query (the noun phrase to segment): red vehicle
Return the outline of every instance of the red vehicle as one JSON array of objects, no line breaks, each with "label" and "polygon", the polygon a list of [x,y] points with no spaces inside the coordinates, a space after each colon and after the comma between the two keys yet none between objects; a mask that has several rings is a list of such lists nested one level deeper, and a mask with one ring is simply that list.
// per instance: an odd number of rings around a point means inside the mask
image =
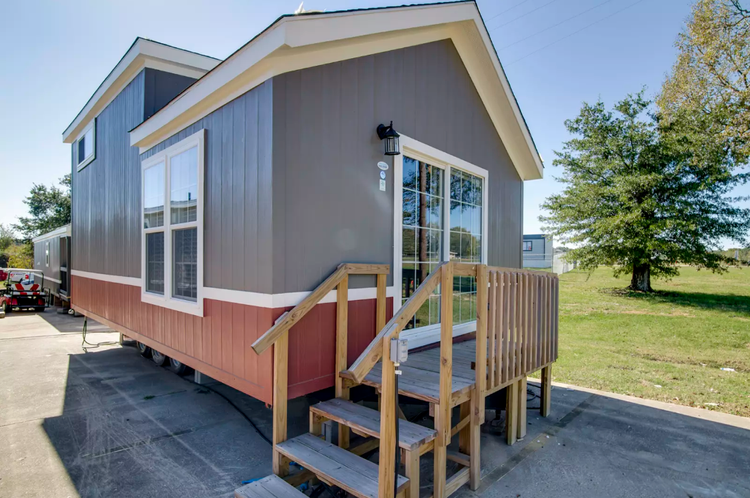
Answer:
[{"label": "red vehicle", "polygon": [[5,287],[0,290],[0,307],[5,313],[9,313],[13,308],[32,308],[37,311],[44,311],[48,300],[43,285],[44,276],[39,270],[23,269],[3,269]]}]

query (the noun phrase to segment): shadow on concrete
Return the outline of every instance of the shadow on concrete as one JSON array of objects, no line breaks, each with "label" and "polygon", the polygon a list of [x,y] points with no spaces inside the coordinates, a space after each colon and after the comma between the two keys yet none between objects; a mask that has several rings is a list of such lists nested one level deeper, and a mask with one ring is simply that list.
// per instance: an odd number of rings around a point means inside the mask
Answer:
[{"label": "shadow on concrete", "polygon": [[[61,308],[57,307],[51,307],[42,312],[22,312],[27,313],[37,314],[53,327],[60,333],[81,333],[85,317],[81,315],[77,316],[71,315],[67,313],[60,313]],[[89,318],[87,328],[89,333],[104,332],[114,332],[112,329]]]},{"label": "shadow on concrete", "polygon": [[[139,356],[134,348],[115,348],[70,356],[62,415],[45,419],[42,425],[78,493],[84,497],[178,497],[229,496],[245,480],[271,474],[271,446],[272,412],[263,403],[219,383],[210,385],[232,401],[236,408],[207,387],[198,386]],[[527,437],[512,447],[506,446],[501,414],[497,423],[487,422],[481,431],[483,483],[476,494],[463,487],[457,496],[504,497],[508,496],[607,497],[654,496],[666,497],[707,496],[750,496],[750,451],[750,430],[581,391],[556,387],[553,391],[553,412],[549,418],[539,417],[536,386],[530,389]],[[307,432],[309,397],[290,401],[289,437]],[[422,458],[422,497],[431,494],[432,459],[430,453]],[[418,421],[430,426],[430,418],[422,416]]]}]

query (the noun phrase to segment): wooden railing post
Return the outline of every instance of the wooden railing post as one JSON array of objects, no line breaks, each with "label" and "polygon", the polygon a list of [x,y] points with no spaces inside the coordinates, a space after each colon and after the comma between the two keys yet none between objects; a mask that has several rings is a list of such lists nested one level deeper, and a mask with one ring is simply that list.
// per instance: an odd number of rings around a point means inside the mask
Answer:
[{"label": "wooden railing post", "polygon": [[380,436],[379,459],[379,489],[378,494],[379,498],[394,498],[396,440],[395,440],[396,408],[396,402],[395,398],[396,392],[395,366],[390,357],[390,348],[387,344],[391,337],[385,337],[382,352],[382,364],[380,406]]},{"label": "wooden railing post", "polygon": [[[348,275],[342,278],[337,287],[337,303],[336,336],[335,373],[335,393],[337,398],[349,400],[349,389],[344,385],[344,379],[338,374],[347,368],[348,326]],[[350,435],[349,428],[342,424],[338,424],[338,443],[341,448],[348,448]]]},{"label": "wooden railing post", "polygon": [[443,498],[446,494],[446,472],[447,448],[451,440],[452,369],[453,335],[453,292],[454,268],[452,263],[442,266],[441,283],[441,317],[440,366],[439,404],[435,412],[435,427],[437,434],[434,450],[434,481],[433,498]]},{"label": "wooden railing post", "polygon": [[377,286],[376,317],[376,335],[386,326],[386,302],[387,298],[386,293],[386,283],[387,275],[383,274],[378,274],[376,278],[377,280]]},{"label": "wooden railing post", "polygon": [[287,440],[287,403],[288,381],[288,331],[285,331],[277,340],[273,347],[274,354],[273,375],[273,417],[272,440],[274,445],[273,452],[273,460],[272,464],[274,474],[283,477],[287,475],[289,470],[288,459],[279,453],[276,448],[276,445]]}]

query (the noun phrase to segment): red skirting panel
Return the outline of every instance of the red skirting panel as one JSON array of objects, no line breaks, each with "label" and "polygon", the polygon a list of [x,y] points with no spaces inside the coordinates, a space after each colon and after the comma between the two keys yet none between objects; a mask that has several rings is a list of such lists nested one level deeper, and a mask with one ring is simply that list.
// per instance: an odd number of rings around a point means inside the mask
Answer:
[{"label": "red skirting panel", "polygon": [[[272,309],[204,299],[204,318],[141,302],[139,287],[73,276],[71,286],[75,292],[75,308],[84,313],[141,342],[261,401],[272,404],[272,350],[258,356],[251,348],[252,343],[273,325],[274,320],[290,308]],[[334,376],[335,329],[336,303],[319,304],[298,324],[290,330],[289,373],[289,397],[292,398],[333,386]],[[349,302],[348,358],[351,364],[375,336],[375,319],[376,301],[372,299]],[[387,300],[387,317],[392,315],[392,299]]]}]

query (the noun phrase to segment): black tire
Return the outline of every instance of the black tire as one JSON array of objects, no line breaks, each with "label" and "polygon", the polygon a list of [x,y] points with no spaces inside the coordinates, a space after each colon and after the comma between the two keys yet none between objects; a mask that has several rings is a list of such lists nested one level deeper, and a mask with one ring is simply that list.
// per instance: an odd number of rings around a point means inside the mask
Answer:
[{"label": "black tire", "polygon": [[4,302],[3,303],[3,311],[7,314],[11,313],[12,309],[12,308],[6,301]]},{"label": "black tire", "polygon": [[140,342],[137,342],[137,348],[142,357],[149,358],[150,358],[152,353],[152,352],[151,348],[144,344]]},{"label": "black tire", "polygon": [[40,313],[44,312],[46,308],[43,306],[39,306],[41,307],[35,307],[34,310],[39,313]]},{"label": "black tire", "polygon": [[153,349],[151,350],[152,360],[156,365],[160,366],[164,366],[168,360],[168,357],[157,351]]},{"label": "black tire", "polygon": [[174,373],[178,375],[182,375],[186,372],[188,367],[175,359],[170,357],[169,360],[169,369]]}]

